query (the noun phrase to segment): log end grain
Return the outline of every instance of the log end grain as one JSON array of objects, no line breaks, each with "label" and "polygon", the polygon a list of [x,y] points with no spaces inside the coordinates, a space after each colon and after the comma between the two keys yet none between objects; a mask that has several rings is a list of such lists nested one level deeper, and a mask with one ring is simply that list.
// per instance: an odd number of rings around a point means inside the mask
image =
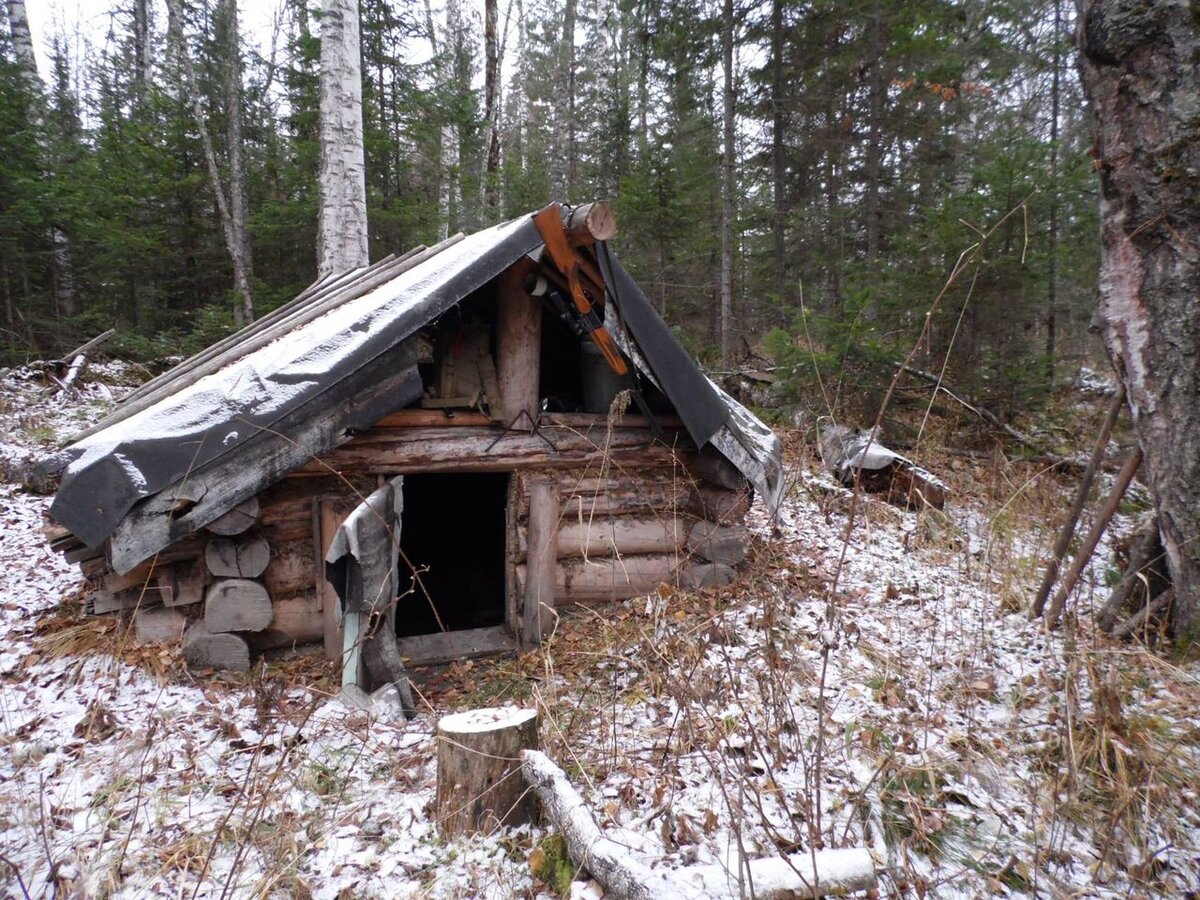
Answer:
[{"label": "log end grain", "polygon": [[227,633],[213,633],[206,628],[203,622],[196,622],[189,627],[185,636],[183,646],[183,655],[190,669],[198,669],[207,668],[230,671],[248,671],[250,662],[249,649],[245,640],[238,635]]},{"label": "log end grain", "polygon": [[214,581],[207,590],[205,600],[204,622],[210,632],[262,631],[272,623],[274,612],[270,598],[264,586],[259,582],[246,579],[233,578]]}]

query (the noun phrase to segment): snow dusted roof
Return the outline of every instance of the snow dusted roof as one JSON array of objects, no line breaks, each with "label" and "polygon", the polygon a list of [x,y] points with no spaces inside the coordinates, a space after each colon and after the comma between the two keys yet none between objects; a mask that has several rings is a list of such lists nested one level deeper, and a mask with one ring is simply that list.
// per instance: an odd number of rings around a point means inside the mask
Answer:
[{"label": "snow dusted roof", "polygon": [[[229,363],[197,380],[185,378],[188,361],[160,381],[158,401],[132,414],[120,414],[65,449],[57,464],[66,467],[50,513],[90,547],[100,546],[140,500],[186,480],[189,474],[238,452],[249,439],[288,441],[285,425],[329,409],[331,392],[364,367],[394,353],[405,339],[543,243],[529,215],[469,236],[362,294],[349,293],[346,300],[261,346],[251,328],[230,342]],[[618,262],[605,251],[605,277],[622,316],[654,378],[674,404],[697,447],[712,441],[773,503],[778,498],[781,482],[779,445],[770,430],[708,381]],[[344,418],[341,429],[360,427],[352,395],[335,411]],[[419,397],[419,380],[394,399],[393,410],[405,407]],[[325,454],[332,446],[305,446],[309,454]]]}]

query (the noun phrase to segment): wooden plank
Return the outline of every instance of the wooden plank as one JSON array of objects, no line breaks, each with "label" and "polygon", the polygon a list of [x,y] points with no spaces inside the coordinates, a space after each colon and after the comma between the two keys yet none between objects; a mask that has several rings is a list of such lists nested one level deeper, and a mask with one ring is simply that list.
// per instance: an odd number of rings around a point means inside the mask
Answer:
[{"label": "wooden plank", "polygon": [[498,418],[506,427],[532,430],[539,415],[539,374],[542,327],[542,299],[531,296],[525,288],[525,277],[533,266],[526,256],[497,277],[497,376],[501,408]]},{"label": "wooden plank", "polygon": [[165,605],[172,607],[179,607],[197,604],[203,599],[207,578],[207,571],[198,559],[167,566],[161,566],[156,569],[157,584],[163,589],[163,600]]},{"label": "wooden plank", "polygon": [[390,414],[384,417],[375,424],[375,428],[385,428],[477,426],[489,426],[493,424],[490,418],[479,412],[467,410],[457,410],[448,416],[446,410],[421,408],[408,408]]},{"label": "wooden plank", "polygon": [[[330,391],[285,418],[270,430],[250,437],[235,453],[226,455],[189,475],[189,484],[202,489],[200,500],[183,514],[174,513],[170,489],[147,498],[136,505],[114,531],[110,541],[113,569],[122,573],[182,537],[192,533],[232,507],[265,489],[312,458],[314,452],[350,439],[347,429],[379,418],[420,389],[420,378],[415,368],[403,364],[411,355],[411,346],[402,352],[386,354],[362,367]],[[317,474],[328,476],[331,470],[318,465]]]},{"label": "wooden plank", "polygon": [[155,585],[114,593],[98,591],[90,595],[85,602],[85,606],[93,614],[100,615],[124,610],[152,608],[162,605],[163,589]]},{"label": "wooden plank", "polygon": [[530,513],[528,531],[527,573],[522,582],[524,586],[521,643],[525,648],[540,645],[544,635],[553,627],[559,510],[559,497],[557,484],[550,479],[538,478],[530,482]]},{"label": "wooden plank", "polygon": [[325,572],[325,557],[339,527],[351,511],[352,507],[348,502],[329,499],[317,501],[316,510],[316,530],[314,536],[314,546],[317,552],[317,594],[322,608],[323,640],[326,658],[337,663],[342,660],[344,636],[340,612],[340,602],[334,587],[328,582]]},{"label": "wooden plank", "polygon": [[518,499],[524,490],[521,483],[525,478],[519,473],[514,473],[510,476],[505,511],[505,623],[510,633],[515,634],[519,633],[520,623],[520,603],[519,586],[516,575],[519,548],[518,529]]},{"label": "wooden plank", "polygon": [[401,654],[408,663],[416,665],[432,665],[462,659],[513,652],[517,651],[517,640],[503,626],[463,630],[400,638],[398,642]]}]

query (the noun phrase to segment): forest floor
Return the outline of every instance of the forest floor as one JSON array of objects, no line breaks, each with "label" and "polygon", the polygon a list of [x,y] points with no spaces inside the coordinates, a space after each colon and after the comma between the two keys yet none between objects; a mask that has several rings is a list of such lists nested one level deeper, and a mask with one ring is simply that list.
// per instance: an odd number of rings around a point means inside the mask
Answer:
[{"label": "forest floor", "polygon": [[[1096,554],[1065,628],[1048,636],[1025,612],[1072,484],[1022,464],[930,454],[919,460],[945,477],[953,493],[946,512],[906,512],[832,484],[797,434],[787,435],[791,485],[777,524],[754,510],[751,566],[734,586],[702,593],[668,592],[607,607],[564,609],[553,636],[540,652],[414,672],[423,712],[411,722],[345,707],[324,662],[314,657],[260,664],[245,676],[192,677],[174,648],[137,645],[125,622],[82,616],[80,575],[46,547],[41,530],[48,500],[3,484],[0,615],[0,885],[7,896],[236,897],[552,897],[528,862],[545,829],[527,827],[446,844],[430,820],[435,781],[433,728],[437,715],[482,705],[535,705],[542,713],[543,748],[568,771],[608,833],[652,867],[722,861],[739,844],[752,856],[817,847],[872,846],[884,864],[880,892],[892,896],[1180,896],[1200,889],[1200,665],[1159,649],[1108,641],[1090,623],[1112,569],[1110,546]],[[90,381],[76,398],[53,398],[33,371],[0,372],[0,465],[45,448],[100,413],[119,389]],[[1080,433],[1100,415],[1081,401]],[[1137,510],[1126,506],[1114,530],[1127,531]],[[110,366],[104,380],[126,378]]]}]

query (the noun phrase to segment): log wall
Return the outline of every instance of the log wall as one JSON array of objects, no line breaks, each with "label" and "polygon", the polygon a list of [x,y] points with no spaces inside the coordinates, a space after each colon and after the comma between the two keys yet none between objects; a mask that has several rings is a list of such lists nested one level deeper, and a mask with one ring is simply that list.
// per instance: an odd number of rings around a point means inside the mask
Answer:
[{"label": "log wall", "polygon": [[[651,592],[664,582],[699,588],[727,583],[745,552],[746,535],[740,527],[753,497],[748,486],[727,476],[707,481],[691,473],[707,471],[673,421],[659,440],[636,415],[611,430],[597,416],[556,416],[537,433],[500,432],[469,412],[448,421],[425,410],[406,410],[265,490],[210,528],[189,536],[124,575],[115,575],[100,558],[84,561],[85,572],[98,580],[91,602],[95,612],[135,609],[145,640],[183,631],[186,656],[194,666],[242,668],[250,652],[321,641],[340,651],[335,594],[323,583],[323,552],[334,513],[344,514],[388,476],[403,472],[512,471],[507,527],[506,622],[529,645],[551,626],[552,606],[574,601],[623,599]],[[531,500],[535,483],[553,503],[539,519],[541,555],[535,584],[528,565]],[[551,604],[541,601],[541,616],[531,611],[529,596],[543,597],[552,592]],[[173,608],[170,613],[145,614],[157,607]]]}]

